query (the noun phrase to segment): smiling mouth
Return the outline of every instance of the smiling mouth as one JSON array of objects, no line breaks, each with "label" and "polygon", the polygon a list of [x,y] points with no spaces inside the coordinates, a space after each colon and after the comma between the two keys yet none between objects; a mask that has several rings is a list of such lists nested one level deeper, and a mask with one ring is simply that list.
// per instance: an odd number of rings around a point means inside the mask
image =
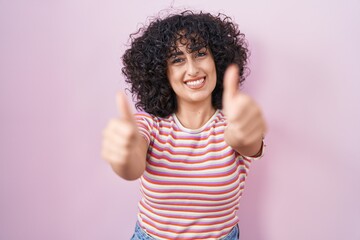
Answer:
[{"label": "smiling mouth", "polygon": [[205,81],[205,77],[203,78],[202,78],[195,80],[186,81],[185,84],[189,87],[193,89],[195,89],[199,88],[203,86]]}]

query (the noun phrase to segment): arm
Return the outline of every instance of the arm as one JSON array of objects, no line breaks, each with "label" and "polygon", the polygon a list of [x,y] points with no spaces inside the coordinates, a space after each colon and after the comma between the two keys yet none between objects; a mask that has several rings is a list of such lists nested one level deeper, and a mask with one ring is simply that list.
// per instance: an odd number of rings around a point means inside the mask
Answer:
[{"label": "arm", "polygon": [[234,130],[233,132],[228,128],[225,132],[225,140],[228,144],[230,146],[241,155],[251,157],[259,157],[262,155],[263,147],[263,138],[260,139],[254,142],[247,145],[241,145],[241,140],[237,140],[237,138],[234,133]]}]

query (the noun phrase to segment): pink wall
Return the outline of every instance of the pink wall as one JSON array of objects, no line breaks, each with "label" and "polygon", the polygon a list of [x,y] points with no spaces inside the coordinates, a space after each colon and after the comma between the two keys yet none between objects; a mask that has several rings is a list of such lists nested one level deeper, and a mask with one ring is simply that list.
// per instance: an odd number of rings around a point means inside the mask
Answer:
[{"label": "pink wall", "polygon": [[263,106],[270,130],[267,139],[267,153],[263,160],[253,164],[239,213],[241,220],[242,240],[286,240],[319,239],[323,240],[360,239],[360,187],[359,109],[360,1],[350,0],[345,2],[322,0],[288,1],[242,1],[234,0],[212,2],[206,1],[153,1],[149,7],[148,1],[87,1],[83,0],[45,1],[12,0],[0,2],[0,227],[0,240],[36,239],[69,240],[130,239],[136,218],[138,193],[137,182],[127,182],[115,176],[107,164],[100,159],[101,131],[109,118],[116,115],[115,92],[123,87],[123,78],[120,71],[120,58],[127,42],[128,34],[134,31],[145,19],[172,4],[176,7],[188,6],[213,12],[222,11],[233,17],[247,35],[252,52],[251,61],[252,72],[244,88]]}]

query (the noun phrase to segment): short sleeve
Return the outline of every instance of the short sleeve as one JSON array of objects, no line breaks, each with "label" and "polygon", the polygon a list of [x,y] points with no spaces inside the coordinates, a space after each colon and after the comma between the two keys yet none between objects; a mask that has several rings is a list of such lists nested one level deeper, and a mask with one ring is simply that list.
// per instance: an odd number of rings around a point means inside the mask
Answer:
[{"label": "short sleeve", "polygon": [[139,112],[134,114],[135,120],[141,134],[146,140],[149,145],[151,141],[151,135],[153,123],[153,119],[151,115],[145,112]]}]

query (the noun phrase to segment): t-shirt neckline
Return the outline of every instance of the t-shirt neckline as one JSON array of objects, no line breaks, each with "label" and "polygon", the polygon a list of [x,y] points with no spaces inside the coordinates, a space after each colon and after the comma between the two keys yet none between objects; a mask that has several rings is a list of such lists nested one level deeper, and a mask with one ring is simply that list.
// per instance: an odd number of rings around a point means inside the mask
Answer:
[{"label": "t-shirt neckline", "polygon": [[187,128],[183,126],[177,117],[175,113],[172,114],[173,117],[176,124],[179,128],[180,129],[185,132],[190,133],[199,133],[201,132],[215,119],[218,114],[220,110],[218,109],[217,109],[210,119],[202,126],[200,128],[194,129]]}]

